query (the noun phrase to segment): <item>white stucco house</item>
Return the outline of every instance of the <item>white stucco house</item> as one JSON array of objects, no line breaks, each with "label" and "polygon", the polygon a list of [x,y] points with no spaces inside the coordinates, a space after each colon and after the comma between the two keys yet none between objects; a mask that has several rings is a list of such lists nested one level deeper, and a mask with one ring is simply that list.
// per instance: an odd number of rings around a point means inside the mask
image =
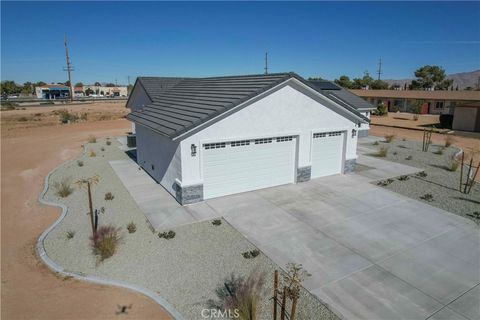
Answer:
[{"label": "white stucco house", "polygon": [[298,183],[325,176],[345,173],[353,170],[357,156],[357,139],[360,131],[368,129],[369,119],[345,98],[334,97],[327,91],[333,91],[332,83],[312,83],[293,73],[202,78],[138,77],[127,104],[131,111],[127,118],[133,122],[137,148],[137,163],[182,204],[189,204],[211,198],[290,183]]}]

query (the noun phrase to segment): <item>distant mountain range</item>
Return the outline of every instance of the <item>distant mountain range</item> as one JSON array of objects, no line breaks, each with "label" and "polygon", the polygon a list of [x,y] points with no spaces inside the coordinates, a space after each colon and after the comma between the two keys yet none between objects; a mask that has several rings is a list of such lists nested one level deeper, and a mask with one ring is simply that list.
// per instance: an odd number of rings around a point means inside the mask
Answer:
[{"label": "distant mountain range", "polygon": [[[475,71],[458,73],[447,75],[447,79],[454,79],[454,83],[453,84],[454,88],[458,85],[459,89],[463,89],[467,87],[477,88],[480,76],[480,69]],[[405,83],[409,84],[414,78],[410,79],[397,79],[399,80],[391,79],[382,79],[390,85],[397,84],[403,87]]]}]

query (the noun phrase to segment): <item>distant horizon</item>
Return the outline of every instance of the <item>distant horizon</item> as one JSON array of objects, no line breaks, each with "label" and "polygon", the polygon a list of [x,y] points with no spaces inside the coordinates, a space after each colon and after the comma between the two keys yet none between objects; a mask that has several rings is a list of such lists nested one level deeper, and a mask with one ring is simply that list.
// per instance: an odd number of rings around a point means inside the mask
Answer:
[{"label": "distant horizon", "polygon": [[[70,55],[75,70],[72,74],[72,83],[116,82],[124,84],[133,84],[137,76],[162,76],[203,77],[229,75],[262,74],[264,67],[264,54],[268,51],[269,73],[292,71],[304,77],[320,77],[330,80],[346,75],[352,78],[362,78],[366,70],[376,80],[379,59],[382,59],[382,79],[397,80],[414,78],[414,71],[424,65],[437,65],[445,69],[447,74],[470,72],[480,70],[480,29],[478,21],[480,14],[480,2],[214,2],[87,2],[22,2],[2,1],[1,80],[12,80],[18,83],[43,81],[47,83],[65,82],[68,78],[62,69],[65,65],[64,32],[68,36]],[[60,12],[74,12],[69,17]],[[448,25],[442,21],[455,21]]]}]

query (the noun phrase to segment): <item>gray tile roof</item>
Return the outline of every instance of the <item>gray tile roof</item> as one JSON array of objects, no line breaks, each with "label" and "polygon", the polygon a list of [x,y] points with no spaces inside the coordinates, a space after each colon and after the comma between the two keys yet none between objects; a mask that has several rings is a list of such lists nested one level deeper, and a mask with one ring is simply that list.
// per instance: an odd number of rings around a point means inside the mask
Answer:
[{"label": "gray tile roof", "polygon": [[320,90],[334,101],[340,104],[345,107],[345,104],[350,106],[358,110],[371,110],[376,108],[371,104],[362,98],[330,81],[324,80],[313,80],[309,82]]},{"label": "gray tile roof", "polygon": [[[149,128],[168,137],[173,138],[228,110],[293,77],[301,81],[315,90],[320,91],[295,73],[279,73],[277,74],[197,78],[177,78],[143,77],[138,78],[137,82],[142,85],[153,102],[139,110],[134,111],[127,116],[129,120]],[[369,121],[350,106],[343,107],[365,121]]]}]

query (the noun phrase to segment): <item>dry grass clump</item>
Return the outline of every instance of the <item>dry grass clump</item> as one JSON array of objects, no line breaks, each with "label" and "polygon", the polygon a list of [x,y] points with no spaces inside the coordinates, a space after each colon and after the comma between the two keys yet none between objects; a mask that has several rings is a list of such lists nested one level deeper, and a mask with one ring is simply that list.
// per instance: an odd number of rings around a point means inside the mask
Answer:
[{"label": "dry grass clump", "polygon": [[105,195],[104,199],[108,201],[108,200],[112,200],[114,199],[114,195],[110,192],[107,192]]},{"label": "dry grass clump", "polygon": [[375,156],[380,157],[386,157],[388,153],[389,148],[387,147],[381,147],[375,155]]},{"label": "dry grass clump", "polygon": [[78,166],[81,167],[85,164],[84,163],[82,160],[78,160],[77,163]]},{"label": "dry grass clump", "polygon": [[447,135],[444,140],[445,140],[445,142],[444,146],[447,147],[451,146],[455,141],[455,139],[451,136]]},{"label": "dry grass clump", "polygon": [[96,153],[93,151],[91,151],[89,155],[89,157],[96,157]]},{"label": "dry grass clump", "polygon": [[387,143],[389,143],[393,141],[395,137],[395,134],[385,134],[384,136],[386,144]]},{"label": "dry grass clump", "polygon": [[65,198],[69,196],[73,191],[71,187],[71,178],[69,177],[64,177],[59,183],[58,181],[53,183],[53,186],[55,190],[55,194],[60,197]]},{"label": "dry grass clump", "polygon": [[137,228],[136,227],[135,223],[133,222],[131,222],[127,225],[127,229],[130,234],[133,233],[135,233]]},{"label": "dry grass clump", "polygon": [[92,135],[90,137],[89,135],[88,142],[91,143],[96,143],[97,141],[96,137]]},{"label": "dry grass clump", "polygon": [[91,244],[94,254],[98,256],[100,261],[102,261],[112,256],[116,251],[121,238],[119,234],[120,229],[115,227],[111,225],[105,226],[100,226],[93,237],[91,237]]}]

